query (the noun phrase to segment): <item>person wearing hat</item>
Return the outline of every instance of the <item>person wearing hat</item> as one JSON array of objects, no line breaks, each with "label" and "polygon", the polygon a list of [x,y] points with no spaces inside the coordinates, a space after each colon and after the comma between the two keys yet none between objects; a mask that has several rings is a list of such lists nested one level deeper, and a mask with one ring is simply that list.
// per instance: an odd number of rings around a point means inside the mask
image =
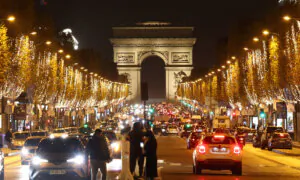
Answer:
[{"label": "person wearing hat", "polygon": [[109,148],[106,140],[103,134],[102,135],[102,130],[98,129],[96,129],[92,139],[90,139],[86,147],[87,155],[90,155],[91,168],[92,172],[92,180],[96,180],[97,178],[98,169],[100,169],[102,176],[101,180],[106,180],[106,176],[107,172],[106,163],[110,162],[112,160],[110,156]]}]

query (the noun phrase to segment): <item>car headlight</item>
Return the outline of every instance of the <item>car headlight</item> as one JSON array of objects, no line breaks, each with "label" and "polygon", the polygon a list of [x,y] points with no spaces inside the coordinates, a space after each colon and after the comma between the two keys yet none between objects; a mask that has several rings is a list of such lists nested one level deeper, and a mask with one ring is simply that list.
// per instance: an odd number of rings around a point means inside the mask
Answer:
[{"label": "car headlight", "polygon": [[55,137],[54,134],[50,134],[52,135],[48,136],[52,139]]},{"label": "car headlight", "polygon": [[62,134],[61,138],[62,137],[63,138],[67,138],[68,136],[68,134]]},{"label": "car headlight", "polygon": [[22,148],[22,152],[21,150],[22,154],[22,155],[26,155],[29,154],[29,150],[25,148]]},{"label": "car headlight", "polygon": [[68,163],[74,163],[80,165],[84,163],[84,157],[82,155],[78,155],[73,158],[67,160]]},{"label": "car headlight", "polygon": [[32,159],[32,163],[35,165],[41,165],[39,164],[44,163],[48,162],[48,160],[40,158],[39,156],[34,156]]},{"label": "car headlight", "polygon": [[111,144],[112,149],[115,151],[119,151],[120,147],[120,144],[117,142],[115,142]]}]

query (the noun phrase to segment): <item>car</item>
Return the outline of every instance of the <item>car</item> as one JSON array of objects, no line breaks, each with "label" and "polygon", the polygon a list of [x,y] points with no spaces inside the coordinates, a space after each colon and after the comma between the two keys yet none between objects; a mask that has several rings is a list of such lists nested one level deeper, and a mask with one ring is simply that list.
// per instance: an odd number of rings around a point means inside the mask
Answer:
[{"label": "car", "polygon": [[78,130],[79,133],[87,135],[93,135],[93,131],[90,127],[86,126],[82,126],[84,127],[80,127]]},{"label": "car", "polygon": [[108,143],[110,147],[111,154],[113,158],[120,159],[121,157],[121,143],[118,139],[115,132],[113,131],[103,131],[103,135],[108,139]]},{"label": "car", "polygon": [[167,130],[166,130],[169,136],[170,135],[178,135],[179,133],[178,127],[175,125],[168,125],[167,128]]},{"label": "car", "polygon": [[193,174],[201,174],[203,169],[220,170],[231,170],[233,174],[238,175],[242,175],[242,152],[234,136],[227,134],[209,134],[202,138],[197,146],[193,152]]},{"label": "car", "polygon": [[[1,149],[0,150],[0,180],[4,180],[4,154]],[[0,149],[1,148],[3,148],[3,146],[4,145],[0,144]]]},{"label": "car", "polygon": [[180,134],[181,138],[186,137],[187,138],[193,130],[193,128],[191,124],[185,124],[185,126],[184,124],[181,132],[181,136]]},{"label": "car", "polygon": [[63,128],[69,133],[77,133],[78,132],[78,128],[76,127],[65,127],[67,128]]},{"label": "car", "polygon": [[29,164],[29,163],[34,155],[40,141],[44,138],[46,137],[42,136],[32,136],[27,138],[21,151],[21,163],[22,165]]},{"label": "car", "polygon": [[268,141],[268,145],[267,147],[270,152],[273,149],[292,149],[292,140],[289,134],[287,133],[273,133],[269,139]]},{"label": "car", "polygon": [[50,136],[51,138],[56,137],[63,137],[64,138],[68,136],[68,132],[63,128],[57,128],[59,129],[54,129],[51,134]]},{"label": "car", "polygon": [[275,133],[283,133],[284,131],[283,127],[271,126],[267,126],[269,127],[266,127],[262,134],[260,140],[261,140],[261,144],[260,142],[261,149],[265,149],[268,145],[268,143],[269,137],[270,139],[274,132]]},{"label": "car", "polygon": [[238,127],[236,130],[236,132],[235,132],[237,136],[243,137],[245,143],[246,142],[252,142],[253,140],[253,136],[255,135],[256,131],[257,130],[246,127],[240,126],[242,127]]},{"label": "car", "polygon": [[192,132],[187,139],[187,149],[195,148],[198,144],[200,139],[205,135],[201,132]]},{"label": "car", "polygon": [[19,131],[21,132],[17,132],[13,133],[12,138],[12,145],[11,149],[22,149],[23,146],[25,142],[26,138],[30,136],[30,132],[28,131]]},{"label": "car", "polygon": [[89,160],[86,156],[84,147],[82,143],[78,138],[70,137],[53,137],[51,138],[49,137],[42,140],[39,144],[35,154],[32,159],[30,163],[29,170],[29,180],[44,179],[53,179],[57,178],[70,179],[90,179],[90,165]]},{"label": "car", "polygon": [[48,132],[44,130],[38,130],[36,131],[31,131],[30,135],[33,136],[43,136],[47,137],[48,136]]}]

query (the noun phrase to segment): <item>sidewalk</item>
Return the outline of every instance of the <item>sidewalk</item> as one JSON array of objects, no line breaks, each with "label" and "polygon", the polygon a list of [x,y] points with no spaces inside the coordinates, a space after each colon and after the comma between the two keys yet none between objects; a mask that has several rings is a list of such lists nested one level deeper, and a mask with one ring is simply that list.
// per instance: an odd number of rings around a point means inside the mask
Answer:
[{"label": "sidewalk", "polygon": [[300,148],[300,142],[296,141],[291,142],[293,143],[293,147]]},{"label": "sidewalk", "polygon": [[293,146],[293,149],[289,150],[291,149],[273,149],[272,151],[277,153],[289,156],[300,156],[300,148],[297,148],[297,146]]},{"label": "sidewalk", "polygon": [[20,154],[20,150],[12,150],[8,148],[1,148],[1,150],[4,154],[5,157],[9,156],[13,156],[18,155]]}]

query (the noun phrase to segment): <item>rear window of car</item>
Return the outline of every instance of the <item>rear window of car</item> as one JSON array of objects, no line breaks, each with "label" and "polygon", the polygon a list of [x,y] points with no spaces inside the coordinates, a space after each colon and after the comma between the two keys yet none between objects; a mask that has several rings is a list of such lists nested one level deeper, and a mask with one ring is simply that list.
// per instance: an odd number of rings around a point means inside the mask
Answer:
[{"label": "rear window of car", "polygon": [[117,140],[116,134],[112,132],[103,132],[104,135],[111,141]]},{"label": "rear window of car", "polygon": [[38,146],[38,145],[41,140],[41,138],[36,138],[32,139],[27,139],[25,142],[24,146]]},{"label": "rear window of car", "polygon": [[267,127],[267,133],[276,132],[283,132],[283,128],[281,127]]},{"label": "rear window of car", "polygon": [[31,132],[31,136],[47,136],[47,132]]},{"label": "rear window of car", "polygon": [[194,138],[200,138],[201,137],[201,133],[192,133],[191,137]]},{"label": "rear window of car", "polygon": [[29,137],[29,133],[15,133],[14,136],[15,139],[27,139],[25,138]]},{"label": "rear window of car", "polygon": [[63,133],[67,132],[63,129],[56,129],[58,130],[53,130],[53,133]]},{"label": "rear window of car", "polygon": [[289,138],[289,134],[275,134],[274,133],[273,138]]},{"label": "rear window of car", "polygon": [[39,143],[37,152],[40,153],[71,153],[69,152],[75,153],[81,151],[83,148],[80,140],[79,140],[75,138],[69,138],[65,139],[61,138],[56,138],[52,139],[48,138],[43,140]]},{"label": "rear window of car", "polygon": [[223,137],[225,138],[221,138],[212,136],[208,136],[204,138],[203,141],[204,144],[235,144],[236,142],[234,138],[226,136]]}]

